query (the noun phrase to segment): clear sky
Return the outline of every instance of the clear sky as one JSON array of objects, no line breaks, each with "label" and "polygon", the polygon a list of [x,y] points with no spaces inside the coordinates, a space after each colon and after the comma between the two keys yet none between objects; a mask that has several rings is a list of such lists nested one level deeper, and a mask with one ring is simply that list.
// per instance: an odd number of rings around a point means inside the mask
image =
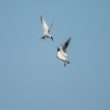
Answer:
[{"label": "clear sky", "polygon": [[[110,110],[110,1],[108,0],[43,0],[0,0],[0,110]],[[56,56],[57,47],[70,37],[72,38],[71,42],[68,48],[68,57],[71,63],[65,67],[64,67],[62,62],[57,59]],[[55,21],[51,32],[55,40],[54,42],[50,40],[41,40],[42,30],[40,19],[40,15],[44,16],[49,25],[54,21]]]}]

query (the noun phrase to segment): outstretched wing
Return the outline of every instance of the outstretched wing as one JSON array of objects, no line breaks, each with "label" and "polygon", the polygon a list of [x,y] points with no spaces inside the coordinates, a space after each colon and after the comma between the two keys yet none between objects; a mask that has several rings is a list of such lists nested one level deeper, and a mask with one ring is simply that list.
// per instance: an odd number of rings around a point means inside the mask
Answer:
[{"label": "outstretched wing", "polygon": [[40,16],[41,21],[43,28],[44,32],[45,30],[48,31],[49,29],[49,28],[46,22],[42,16]]},{"label": "outstretched wing", "polygon": [[67,48],[71,40],[71,38],[68,39],[68,40],[64,42],[64,43],[61,47],[61,49],[65,52],[66,52],[66,48]]},{"label": "outstretched wing", "polygon": [[53,21],[50,26],[48,31],[50,32],[51,29],[54,23]]}]

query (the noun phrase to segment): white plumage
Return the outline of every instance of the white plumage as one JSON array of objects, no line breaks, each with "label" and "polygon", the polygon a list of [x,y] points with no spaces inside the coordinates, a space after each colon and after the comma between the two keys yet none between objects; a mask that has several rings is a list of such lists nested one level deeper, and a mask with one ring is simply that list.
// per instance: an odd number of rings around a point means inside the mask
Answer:
[{"label": "white plumage", "polygon": [[50,30],[52,26],[51,24],[50,29],[48,26],[46,22],[42,16],[40,16],[41,23],[43,28],[43,32],[42,39],[49,38],[53,40],[53,38],[51,34],[50,35]]}]

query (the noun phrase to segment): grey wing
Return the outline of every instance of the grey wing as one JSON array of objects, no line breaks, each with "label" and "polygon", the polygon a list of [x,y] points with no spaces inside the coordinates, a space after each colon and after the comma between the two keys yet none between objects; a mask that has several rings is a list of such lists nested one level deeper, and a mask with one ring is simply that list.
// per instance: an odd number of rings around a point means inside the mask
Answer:
[{"label": "grey wing", "polygon": [[40,16],[41,21],[43,28],[44,32],[46,29],[48,32],[49,28],[46,22],[42,16]]},{"label": "grey wing", "polygon": [[49,28],[49,33],[51,29],[54,23],[55,22],[52,22]]},{"label": "grey wing", "polygon": [[62,48],[64,52],[66,52],[66,48],[67,48],[71,40],[71,38],[68,39],[68,40],[64,42],[64,44],[60,47]]}]

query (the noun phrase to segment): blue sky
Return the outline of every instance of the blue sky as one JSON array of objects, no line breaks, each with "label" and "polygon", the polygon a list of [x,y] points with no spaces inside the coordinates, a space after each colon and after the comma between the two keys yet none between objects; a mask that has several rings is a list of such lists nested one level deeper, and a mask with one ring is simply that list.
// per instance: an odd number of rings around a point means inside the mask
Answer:
[{"label": "blue sky", "polygon": [[[50,0],[0,0],[0,110],[65,110],[110,110],[110,45],[110,0],[65,0],[63,1],[55,0],[54,1]],[[56,48],[68,38],[72,36],[72,40],[69,46],[68,51],[68,56],[71,63],[64,68],[63,63],[56,58]],[[40,38],[42,34],[42,29],[39,16],[43,15],[48,23],[50,24],[55,21],[51,32],[55,40],[53,43],[51,40],[41,40]]]}]

